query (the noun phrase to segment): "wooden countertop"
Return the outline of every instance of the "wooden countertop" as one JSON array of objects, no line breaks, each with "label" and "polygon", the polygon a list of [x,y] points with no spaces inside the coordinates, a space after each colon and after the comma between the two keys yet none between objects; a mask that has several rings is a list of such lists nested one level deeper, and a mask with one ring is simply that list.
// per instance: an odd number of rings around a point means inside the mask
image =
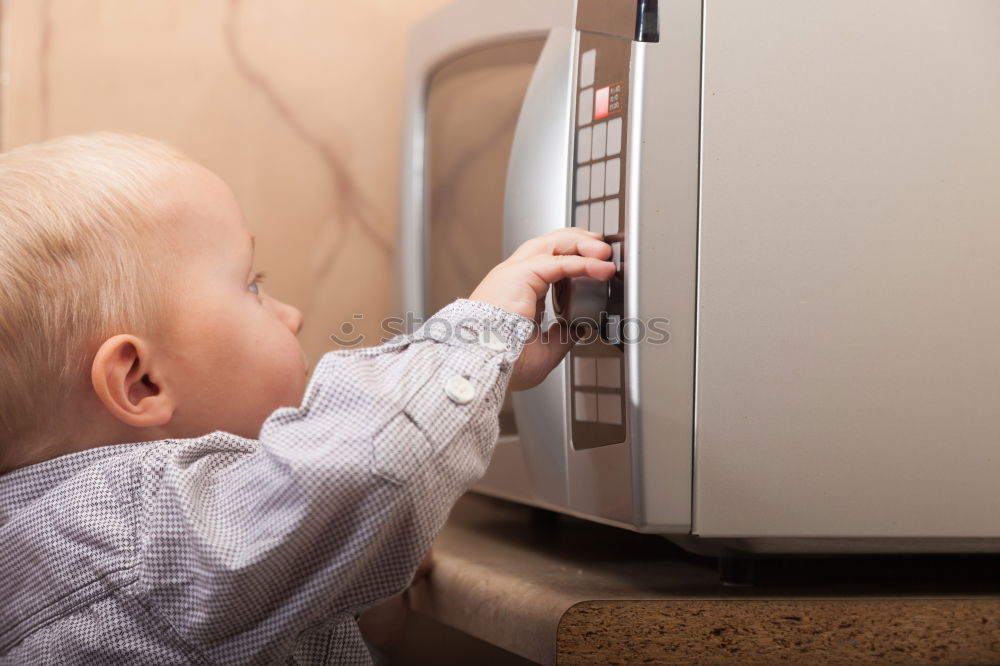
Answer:
[{"label": "wooden countertop", "polygon": [[660,537],[643,535],[469,494],[460,501],[435,545],[435,567],[430,580],[411,591],[414,609],[446,625],[540,664],[587,664],[670,663],[699,664],[1000,664],[1000,557],[861,557],[828,559],[806,558],[758,561],[756,586],[726,587],[719,583],[715,560],[690,555]]}]

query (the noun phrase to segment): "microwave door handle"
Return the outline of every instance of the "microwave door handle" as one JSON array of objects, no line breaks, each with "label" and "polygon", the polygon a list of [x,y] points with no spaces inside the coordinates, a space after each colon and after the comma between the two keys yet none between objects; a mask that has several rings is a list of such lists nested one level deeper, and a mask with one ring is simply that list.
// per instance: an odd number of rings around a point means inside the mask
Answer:
[{"label": "microwave door handle", "polygon": [[[520,113],[509,160],[504,203],[503,245],[504,257],[509,256],[526,240],[566,226],[569,218],[571,145],[573,122],[575,29],[564,27],[551,30],[533,73]],[[567,388],[567,362],[563,361],[542,383],[532,389],[513,393],[513,403],[521,447],[535,498],[546,504],[565,507],[569,505],[567,451],[568,445]],[[551,289],[542,323],[544,329],[553,321]]]},{"label": "microwave door handle", "polygon": [[[524,241],[566,226],[569,214],[569,189],[571,185],[571,138],[573,99],[575,31],[569,28],[554,28],[550,32],[531,78],[518,119],[508,165],[503,214],[503,253],[508,258]],[[552,316],[551,298],[547,298],[547,319]]]}]

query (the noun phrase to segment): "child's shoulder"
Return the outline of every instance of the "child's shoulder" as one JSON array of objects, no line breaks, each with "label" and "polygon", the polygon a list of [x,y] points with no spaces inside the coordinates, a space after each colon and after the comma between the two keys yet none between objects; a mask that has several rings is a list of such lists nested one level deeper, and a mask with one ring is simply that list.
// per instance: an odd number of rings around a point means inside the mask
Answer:
[{"label": "child's shoulder", "polygon": [[37,502],[47,495],[93,494],[97,488],[106,488],[127,504],[141,487],[158,478],[170,467],[193,472],[206,468],[218,469],[235,463],[258,450],[259,442],[223,432],[215,432],[200,437],[188,439],[171,439],[101,446],[68,454],[8,472],[0,476],[0,524],[8,510]]}]

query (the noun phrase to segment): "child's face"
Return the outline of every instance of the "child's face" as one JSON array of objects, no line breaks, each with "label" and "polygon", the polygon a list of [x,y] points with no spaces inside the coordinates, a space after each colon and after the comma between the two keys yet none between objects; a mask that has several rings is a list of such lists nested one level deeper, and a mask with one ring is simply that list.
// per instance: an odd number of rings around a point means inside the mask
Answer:
[{"label": "child's face", "polygon": [[278,407],[300,405],[307,381],[307,363],[297,337],[303,318],[298,310],[267,295],[255,281],[252,240],[232,192],[215,174],[194,164],[169,183],[174,204],[169,222],[175,247],[165,247],[163,261],[176,301],[165,323],[162,349],[164,354],[163,377],[166,387],[173,392],[176,408],[170,427],[176,437],[190,437],[220,429],[255,439],[264,420]]}]

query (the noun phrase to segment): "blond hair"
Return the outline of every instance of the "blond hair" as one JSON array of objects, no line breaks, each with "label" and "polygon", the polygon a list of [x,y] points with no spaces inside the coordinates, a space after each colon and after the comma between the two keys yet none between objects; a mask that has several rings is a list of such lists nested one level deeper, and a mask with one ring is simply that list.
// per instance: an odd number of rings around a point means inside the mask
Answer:
[{"label": "blond hair", "polygon": [[159,281],[143,273],[151,238],[157,235],[155,217],[163,215],[163,204],[157,196],[157,185],[184,160],[180,154],[162,143],[138,137],[103,133],[60,138],[0,153],[0,470],[11,452],[23,442],[42,442],[55,436],[63,410],[74,397],[74,391],[89,385],[89,366],[98,343],[118,332],[140,333],[153,323]]}]

